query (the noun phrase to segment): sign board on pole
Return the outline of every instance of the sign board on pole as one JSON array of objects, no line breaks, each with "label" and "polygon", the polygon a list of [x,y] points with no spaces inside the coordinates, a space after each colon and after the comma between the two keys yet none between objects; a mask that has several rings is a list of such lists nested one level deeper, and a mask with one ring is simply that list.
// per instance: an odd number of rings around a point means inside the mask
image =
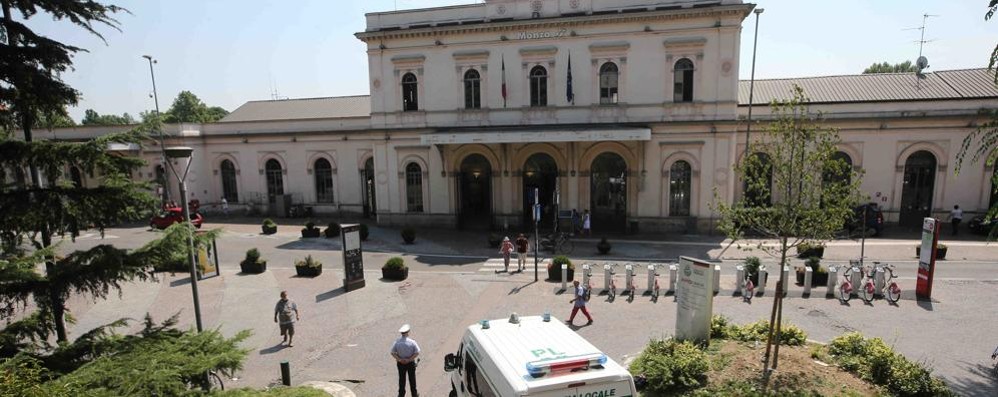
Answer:
[{"label": "sign board on pole", "polygon": [[210,244],[206,246],[202,245],[198,245],[197,261],[198,275],[198,279],[201,280],[218,276],[220,274],[218,262],[217,242],[213,239]]},{"label": "sign board on pole", "polygon": [[343,259],[345,272],[344,289],[347,292],[361,288],[365,286],[360,230],[360,224],[341,225],[341,232]]},{"label": "sign board on pole", "polygon": [[675,336],[679,340],[688,340],[700,344],[708,344],[710,337],[710,327],[712,314],[713,288],[714,273],[712,265],[707,262],[687,257],[680,257],[678,273],[679,282],[676,288],[677,309],[676,330]]},{"label": "sign board on pole", "polygon": [[932,290],[936,253],[938,242],[940,226],[940,222],[936,219],[932,218],[923,218],[923,224],[918,273],[916,287],[916,296],[921,299],[930,299]]}]

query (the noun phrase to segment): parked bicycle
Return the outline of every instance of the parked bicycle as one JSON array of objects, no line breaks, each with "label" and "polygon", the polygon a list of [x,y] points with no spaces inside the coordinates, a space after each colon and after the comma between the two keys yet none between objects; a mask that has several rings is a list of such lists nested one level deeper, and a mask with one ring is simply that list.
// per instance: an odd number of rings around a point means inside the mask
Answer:
[{"label": "parked bicycle", "polygon": [[660,274],[658,271],[660,265],[653,264],[653,272],[654,281],[652,293],[652,298],[651,296],[653,302],[657,302],[658,298],[660,294],[660,289],[659,278]]},{"label": "parked bicycle", "polygon": [[879,262],[874,262],[874,267],[870,271],[866,278],[862,292],[863,298],[866,302],[872,302],[877,291],[874,278],[876,273],[876,269],[883,268],[885,272],[885,281],[880,294],[893,303],[897,303],[900,300],[901,290],[895,279],[898,277],[894,274],[895,267],[889,264],[881,266]]},{"label": "parked bicycle", "polygon": [[565,233],[556,233],[543,238],[540,241],[540,247],[545,250],[548,250],[556,254],[570,255],[574,248],[574,243],[570,238],[569,234]]},{"label": "parked bicycle", "polygon": [[592,278],[592,264],[583,264],[583,272],[584,300],[588,302],[591,298],[592,284],[591,280]]},{"label": "parked bicycle", "polygon": [[630,276],[625,280],[626,284],[626,292],[628,295],[628,302],[633,302],[636,294],[636,290],[634,268],[633,264],[626,264],[625,269]]},{"label": "parked bicycle", "polygon": [[839,287],[839,299],[843,302],[847,302],[851,299],[854,288],[853,284],[851,282],[851,274],[856,271],[863,272],[863,267],[856,265],[852,265],[847,268],[843,275],[844,279]]},{"label": "parked bicycle", "polygon": [[608,297],[609,301],[614,301],[616,296],[617,289],[615,281],[615,277],[614,277],[616,273],[615,268],[620,265],[616,264],[611,264],[608,269],[610,274],[609,281],[609,286]]}]

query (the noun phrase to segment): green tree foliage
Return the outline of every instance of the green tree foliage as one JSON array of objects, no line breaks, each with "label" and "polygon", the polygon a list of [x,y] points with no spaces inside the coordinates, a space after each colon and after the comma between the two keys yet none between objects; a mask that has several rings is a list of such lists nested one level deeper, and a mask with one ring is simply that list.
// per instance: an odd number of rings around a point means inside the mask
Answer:
[{"label": "green tree foliage", "polygon": [[917,67],[910,61],[905,61],[905,62],[894,64],[887,62],[879,63],[875,63],[868,67],[863,72],[863,74],[893,73],[913,73],[918,71]]},{"label": "green tree foliage", "polygon": [[229,113],[221,107],[209,107],[204,103],[195,95],[189,91],[181,91],[169,109],[164,116],[164,122],[169,123],[211,123],[219,120]]},{"label": "green tree foliage", "polygon": [[110,114],[106,115],[102,115],[91,109],[87,109],[80,125],[98,125],[102,126],[113,125],[124,125],[135,124],[136,120],[130,115],[127,112],[120,116]]},{"label": "green tree foliage", "polygon": [[[773,117],[761,139],[748,145],[749,155],[736,166],[736,173],[745,184],[744,195],[728,205],[720,198],[715,198],[721,218],[719,226],[730,238],[737,241],[744,238],[746,234],[777,240],[777,245],[758,244],[753,246],[778,258],[781,267],[787,263],[789,251],[799,245],[831,239],[853,214],[853,209],[859,198],[860,175],[844,161],[835,157],[840,140],[836,131],[823,126],[819,115],[810,113],[804,91],[795,85],[792,99],[771,104]],[[774,300],[766,359],[769,364],[771,346],[775,346],[772,369],[778,366],[779,339],[782,316],[782,297]],[[784,272],[776,270],[780,275],[780,282],[785,286]]]}]

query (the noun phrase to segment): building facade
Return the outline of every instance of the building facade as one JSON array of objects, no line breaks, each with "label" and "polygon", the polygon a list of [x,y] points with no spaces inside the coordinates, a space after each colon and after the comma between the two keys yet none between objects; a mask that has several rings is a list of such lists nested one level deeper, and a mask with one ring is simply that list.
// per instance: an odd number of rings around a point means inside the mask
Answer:
[{"label": "building facade", "polygon": [[[742,192],[733,168],[745,149],[746,114],[752,105],[756,132],[765,129],[769,101],[791,97],[793,85],[803,86],[815,112],[823,112],[826,125],[839,129],[842,155],[864,173],[862,190],[884,210],[889,222],[916,227],[923,216],[944,214],[955,204],[970,212],[983,211],[993,202],[992,167],[968,163],[955,175],[956,156],[965,137],[986,121],[979,111],[997,107],[998,91],[982,69],[915,74],[858,75],[756,81],[753,105],[748,103],[748,82],[738,81],[742,22],[755,6],[738,0],[487,0],[480,4],[367,14],[367,29],[355,35],[367,45],[370,96],[248,102],[216,124],[171,126],[169,141],[196,148],[189,182],[193,196],[210,205],[225,196],[231,207],[282,213],[286,202],[308,206],[318,214],[361,214],[380,223],[475,228],[518,227],[529,224],[532,203],[542,204],[542,225],[553,225],[558,211],[591,211],[594,230],[692,232],[710,230],[718,217],[711,205],[715,200],[734,201]],[[159,153],[155,144],[142,148],[126,148],[149,159],[150,168],[137,177],[156,179]],[[100,135],[110,129],[94,127],[47,132],[53,139],[69,139]]]}]

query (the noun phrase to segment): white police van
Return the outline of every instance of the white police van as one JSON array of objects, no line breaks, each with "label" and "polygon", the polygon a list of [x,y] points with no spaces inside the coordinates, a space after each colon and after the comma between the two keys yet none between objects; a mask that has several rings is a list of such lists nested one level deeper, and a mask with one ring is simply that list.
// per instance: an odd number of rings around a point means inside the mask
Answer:
[{"label": "white police van", "polygon": [[445,371],[451,372],[452,397],[509,397],[530,396],[553,397],[631,397],[636,395],[634,382],[630,373],[560,321],[547,315],[517,318],[514,314],[510,319],[484,320],[478,324],[468,327],[456,354],[448,354],[445,358]]}]

